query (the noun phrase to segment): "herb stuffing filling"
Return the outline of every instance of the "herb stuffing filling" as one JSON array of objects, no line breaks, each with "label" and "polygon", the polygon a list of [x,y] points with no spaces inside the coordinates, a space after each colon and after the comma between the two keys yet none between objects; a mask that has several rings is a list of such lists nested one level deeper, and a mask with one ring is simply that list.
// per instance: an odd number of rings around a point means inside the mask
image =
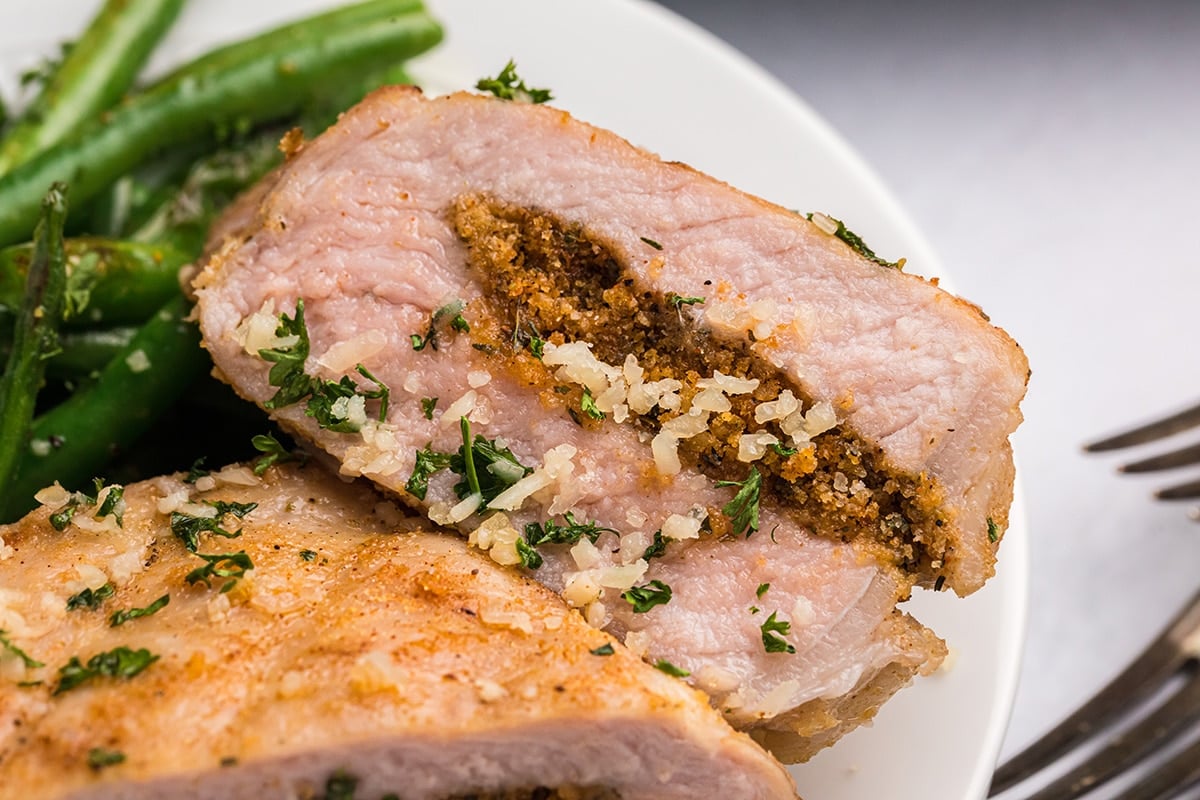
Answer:
[{"label": "herb stuffing filling", "polygon": [[[467,245],[469,264],[485,293],[475,313],[472,340],[504,360],[519,381],[542,387],[541,400],[549,408],[561,408],[585,429],[612,423],[587,387],[564,384],[543,361],[547,347],[585,341],[598,361],[619,366],[632,354],[647,381],[678,380],[681,404],[674,408],[653,407],[648,413],[630,414],[627,421],[651,434],[659,434],[667,423],[686,414],[693,400],[716,373],[756,382],[752,390],[728,396],[728,409],[711,414],[706,430],[678,441],[678,459],[735,491],[723,514],[710,514],[707,524],[713,535],[754,535],[761,501],[786,511],[799,523],[831,536],[868,545],[896,566],[909,571],[938,568],[950,544],[939,515],[941,493],[927,476],[903,473],[888,466],[881,451],[841,424],[811,437],[811,444],[791,446],[776,421],[757,422],[754,409],[789,392],[806,409],[814,404],[786,375],[756,354],[747,342],[721,339],[694,321],[714,296],[661,295],[639,285],[608,246],[579,225],[565,223],[553,216],[473,194],[460,197],[449,212],[456,232]],[[739,456],[739,440],[757,432],[768,442],[750,468]],[[658,242],[643,238],[648,261],[671,258]]]}]

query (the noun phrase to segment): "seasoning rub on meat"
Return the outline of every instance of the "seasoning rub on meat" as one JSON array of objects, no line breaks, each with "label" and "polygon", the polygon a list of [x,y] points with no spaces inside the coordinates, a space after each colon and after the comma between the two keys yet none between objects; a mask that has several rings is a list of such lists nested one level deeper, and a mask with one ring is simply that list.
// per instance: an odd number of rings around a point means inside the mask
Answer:
[{"label": "seasoning rub on meat", "polygon": [[734,733],[700,693],[638,659],[537,584],[471,550],[461,539],[423,532],[429,523],[410,518],[362,484],[347,485],[316,467],[281,465],[258,478],[246,467],[232,467],[188,483],[181,474],[83,496],[51,488],[41,494],[45,506],[0,534],[0,799],[209,798],[256,800],[313,797],[402,798],[406,800],[586,800],[721,797],[773,800],[795,797],[787,772],[744,734]]},{"label": "seasoning rub on meat", "polygon": [[818,214],[813,220],[749,196],[679,164],[667,163],[558,110],[462,94],[427,101],[415,90],[392,87],[370,96],[228,212],[196,283],[201,330],[220,374],[284,425],[338,459],[347,475],[365,475],[445,525],[456,526],[500,563],[520,566],[650,661],[665,660],[685,670],[727,716],[789,760],[802,759],[865,719],[915,673],[935,667],[945,650],[935,636],[895,608],[918,585],[974,592],[992,573],[1012,494],[1012,460],[1007,438],[1017,422],[1028,369],[1021,351],[975,307],[871,257],[836,221]]}]

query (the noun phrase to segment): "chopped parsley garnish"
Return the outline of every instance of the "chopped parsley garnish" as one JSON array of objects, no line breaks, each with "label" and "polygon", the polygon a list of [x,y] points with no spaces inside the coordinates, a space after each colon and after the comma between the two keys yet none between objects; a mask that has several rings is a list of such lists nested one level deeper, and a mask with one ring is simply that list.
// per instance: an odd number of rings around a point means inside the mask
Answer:
[{"label": "chopped parsley garnish", "polygon": [[435,310],[431,315],[430,322],[424,335],[414,334],[410,335],[410,340],[415,351],[421,351],[428,347],[434,351],[438,350],[438,334],[444,319],[450,318],[449,326],[452,330],[460,332],[470,332],[470,325],[461,313],[465,305],[462,300],[456,300]]},{"label": "chopped parsley garnish", "polygon": [[654,240],[650,239],[646,237],[640,237],[640,240],[649,246],[656,250],[662,251],[663,247],[660,243]]},{"label": "chopped parsley garnish", "polygon": [[68,663],[59,669],[59,681],[52,694],[60,694],[98,677],[109,677],[129,679],[137,675],[159,659],[159,655],[153,655],[145,647],[136,651],[124,646],[100,653],[91,657],[86,664],[82,664],[77,657],[72,657]]},{"label": "chopped parsley garnish", "polygon": [[747,538],[759,528],[759,505],[762,476],[753,465],[748,476],[744,481],[718,481],[716,485],[720,487],[735,486],[740,487],[733,499],[722,508],[723,513],[731,520],[734,535],[744,534]]},{"label": "chopped parsley garnish", "polygon": [[297,457],[290,452],[271,434],[260,434],[252,437],[251,443],[254,448],[263,454],[254,461],[253,471],[256,476],[262,476],[270,466],[293,460]]},{"label": "chopped parsley garnish", "polygon": [[772,612],[760,627],[764,647],[767,653],[785,653],[792,654],[796,652],[795,647],[782,638],[790,633],[791,622],[776,619],[777,612]]},{"label": "chopped parsley garnish", "polygon": [[753,615],[760,613],[761,609],[759,607],[755,606],[751,606],[749,609],[750,613]]},{"label": "chopped parsley garnish", "polygon": [[525,525],[524,530],[525,539],[531,546],[536,547],[547,544],[575,544],[585,537],[594,544],[601,534],[606,532],[617,533],[614,529],[599,526],[596,522],[581,522],[576,519],[571,511],[564,515],[565,524],[558,524],[552,518],[543,523],[532,522]]},{"label": "chopped parsley garnish", "polygon": [[667,542],[660,529],[654,532],[653,542],[643,551],[642,559],[649,561],[654,558],[663,556],[666,552]]},{"label": "chopped parsley garnish", "polygon": [[380,421],[385,420],[390,393],[389,388],[375,377],[361,364],[355,365],[356,372],[376,385],[374,389],[365,390],[347,375],[336,381],[318,378],[305,374],[304,365],[310,351],[310,341],[304,318],[304,302],[298,298],[293,318],[281,313],[275,336],[296,338],[295,342],[282,347],[259,350],[259,356],[273,364],[268,375],[269,384],[278,388],[276,392],[263,406],[274,411],[307,399],[305,413],[316,420],[321,428],[346,433],[358,432],[360,424],[349,419],[349,399],[356,396],[380,400]]},{"label": "chopped parsley garnish", "polygon": [[472,436],[469,419],[460,417],[460,427],[463,443],[455,454],[433,451],[430,445],[417,452],[413,471],[405,486],[407,491],[420,499],[425,499],[429,478],[438,471],[448,468],[463,478],[453,487],[460,500],[474,494],[480,494],[485,505],[506,489],[533,471],[519,462],[510,450],[480,435]]},{"label": "chopped parsley garnish", "polygon": [[770,583],[762,583],[757,587],[756,592],[756,597],[760,599],[763,597],[770,588]]},{"label": "chopped parsley garnish", "polygon": [[126,760],[125,754],[119,751],[97,747],[89,750],[87,761],[88,766],[92,769],[98,771],[104,768],[122,763]]},{"label": "chopped parsley garnish", "polygon": [[582,411],[589,417],[595,420],[601,421],[606,419],[606,414],[597,407],[590,389],[584,387],[580,402]]},{"label": "chopped parsley garnish", "polygon": [[75,610],[84,608],[91,609],[97,608],[108,598],[114,594],[114,588],[109,582],[95,589],[86,588],[68,598],[66,605],[67,610]]},{"label": "chopped parsley garnish", "polygon": [[[195,553],[199,546],[199,537],[201,533],[208,532],[224,538],[236,538],[242,535],[242,529],[231,532],[222,527],[222,518],[224,514],[216,504],[209,503],[219,512],[214,516],[210,517],[195,516],[177,511],[170,513],[170,527],[172,531],[183,543],[189,551]],[[239,513],[229,512],[240,518],[247,512]],[[247,504],[254,507],[258,504]]]},{"label": "chopped parsley garnish", "polygon": [[188,472],[183,481],[188,484],[193,484],[199,479],[210,475],[210,471],[203,466],[207,457],[200,457],[193,462]]},{"label": "chopped parsley garnish", "polygon": [[671,587],[659,580],[652,580],[648,584],[633,587],[622,593],[621,597],[632,605],[634,613],[646,613],[655,606],[667,604],[671,601],[672,593]]},{"label": "chopped parsley garnish", "polygon": [[664,659],[660,659],[655,662],[654,667],[663,672],[674,677],[682,678],[691,675],[690,671],[681,668]]},{"label": "chopped parsley garnish", "polygon": [[669,303],[677,309],[679,309],[684,305],[691,305],[702,304],[706,301],[706,297],[682,296],[674,293],[668,292],[665,297]]},{"label": "chopped parsley garnish", "polygon": [[778,442],[770,444],[770,448],[776,453],[782,457],[789,457],[795,455],[800,451],[797,448],[787,447]]},{"label": "chopped parsley garnish", "polygon": [[495,440],[489,440],[481,435],[475,435],[472,440],[469,420],[463,416],[459,421],[464,443],[456,453],[450,456],[449,469],[465,477],[454,486],[457,496],[461,499],[475,493],[481,494],[485,505],[504,490],[532,472],[532,468],[525,467],[508,448],[499,446]]},{"label": "chopped parsley garnish", "polygon": [[0,628],[0,649],[7,651],[21,660],[27,669],[33,669],[45,666],[44,663],[35,660],[8,639],[5,631]]},{"label": "chopped parsley garnish", "polygon": [[[846,227],[843,221],[828,215],[824,215],[830,220],[836,224],[837,228],[833,235],[848,245],[863,257],[881,266],[898,269],[902,269],[905,262],[903,258],[893,262],[888,261],[877,256],[872,249],[868,247],[861,237]],[[807,213],[806,218],[811,221],[814,213]]]},{"label": "chopped parsley garnish", "polygon": [[989,517],[986,519],[987,525],[988,542],[994,543],[998,541],[999,537],[999,529],[993,518]]},{"label": "chopped parsley garnish", "polygon": [[431,450],[431,445],[427,445],[425,449],[417,451],[415,465],[412,473],[405,485],[406,490],[421,500],[425,499],[428,488],[428,481],[431,476],[442,469],[449,467],[451,455]]},{"label": "chopped parsley garnish", "polygon": [[[73,493],[67,503],[58,511],[50,515],[49,522],[54,529],[60,532],[66,530],[74,517],[82,508],[95,506],[101,493],[106,488],[103,478],[93,478],[94,491],[91,495],[81,491]],[[119,504],[123,496],[124,487],[115,483],[109,490],[93,518],[98,519],[111,515],[116,519],[118,526],[123,527],[123,518]]]},{"label": "chopped parsley garnish", "polygon": [[518,538],[515,543],[515,548],[521,563],[525,567],[529,569],[537,569],[541,567],[544,561],[541,555],[524,539]]},{"label": "chopped parsley garnish", "polygon": [[605,643],[605,644],[593,649],[589,651],[592,655],[601,656],[609,656],[614,655],[615,651],[612,643]]},{"label": "chopped parsley garnish", "polygon": [[522,329],[519,320],[513,331],[513,343],[516,348],[527,346],[531,354],[540,361],[544,355],[545,340],[534,323],[530,321],[526,322],[527,330]]},{"label": "chopped parsley garnish", "polygon": [[133,608],[125,610],[119,610],[113,613],[110,618],[110,627],[116,627],[123,624],[129,620],[153,615],[169,604],[169,595],[163,595],[149,605],[143,608]]},{"label": "chopped parsley garnish", "polygon": [[252,561],[245,551],[240,551],[236,553],[220,554],[195,554],[206,562],[204,566],[196,568],[187,575],[185,579],[188,584],[203,582],[211,589],[211,580],[215,578],[229,578],[220,588],[221,593],[229,592],[236,584],[238,579],[244,577],[246,571],[253,569]]},{"label": "chopped parsley garnish", "polygon": [[428,398],[422,398],[420,402],[424,417],[428,420],[433,420],[433,414],[438,402],[438,397],[430,397]]},{"label": "chopped parsley garnish", "polygon": [[299,552],[299,557],[306,562],[311,562],[315,560],[317,556],[317,552],[309,549],[304,549]]},{"label": "chopped parsley garnish", "polygon": [[255,502],[243,503],[232,501],[206,501],[206,503],[216,509],[218,516],[222,516],[227,514],[231,514],[240,519],[245,517],[245,515],[256,509],[258,504]]},{"label": "chopped parsley garnish", "polygon": [[119,504],[123,497],[124,487],[119,485],[114,485],[109,488],[104,500],[100,505],[94,517],[98,519],[111,515],[115,518],[118,525],[123,527],[123,515]]},{"label": "chopped parsley garnish", "polygon": [[483,78],[478,81],[475,88],[481,91],[489,92],[498,98],[517,102],[539,104],[554,99],[550,90],[527,87],[525,83],[516,73],[515,63],[511,58],[496,78]]}]

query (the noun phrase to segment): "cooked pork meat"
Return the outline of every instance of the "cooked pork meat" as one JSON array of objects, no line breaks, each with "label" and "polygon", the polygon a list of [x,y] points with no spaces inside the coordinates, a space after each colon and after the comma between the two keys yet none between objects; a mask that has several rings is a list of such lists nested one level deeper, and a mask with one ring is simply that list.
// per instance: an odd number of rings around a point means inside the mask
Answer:
[{"label": "cooked pork meat", "polygon": [[0,531],[0,798],[316,798],[356,785],[358,797],[507,799],[602,798],[794,797],[786,771],[745,736],[730,729],[699,692],[643,662],[534,582],[499,566],[455,537],[427,533],[370,489],[342,483],[318,468],[274,467],[259,480],[246,468],[230,468],[188,485],[177,475],[128,486],[119,504],[108,489],[95,502],[51,490],[41,496],[47,506]]},{"label": "cooked pork meat", "polygon": [[220,374],[286,426],[336,458],[348,475],[365,475],[446,525],[456,525],[498,562],[521,565],[639,653],[684,668],[728,716],[791,758],[803,758],[864,718],[916,672],[936,666],[944,649],[934,636],[894,608],[915,583],[972,592],[991,574],[1011,495],[1012,467],[1007,436],[1016,424],[1028,368],[1020,351],[974,307],[924,281],[865,258],[826,217],[814,223],[678,165],[664,162],[557,110],[462,94],[434,100],[400,88],[377,92],[299,153],[227,216],[196,284],[201,329]]}]

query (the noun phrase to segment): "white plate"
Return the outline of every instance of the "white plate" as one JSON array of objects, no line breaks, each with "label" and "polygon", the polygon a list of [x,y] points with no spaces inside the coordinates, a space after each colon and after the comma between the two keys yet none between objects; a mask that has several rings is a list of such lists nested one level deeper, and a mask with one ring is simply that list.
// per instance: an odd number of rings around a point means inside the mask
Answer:
[{"label": "white plate", "polygon": [[[507,0],[503,4],[469,0],[429,0],[447,28],[447,40],[437,51],[413,64],[413,74],[433,90],[465,88],[484,75],[494,75],[511,56],[530,85],[551,87],[557,105],[670,159],[683,161],[749,191],[794,209],[826,211],[844,219],[885,257],[907,256],[909,272],[943,276],[935,255],[880,182],[834,131],[783,86],[731,48],[675,15],[649,3],[624,1]],[[967,600],[925,593],[912,600],[910,611],[950,642],[950,668],[901,693],[883,709],[872,728],[858,730],[808,764],[793,769],[801,792],[814,800],[984,799],[1014,693],[1025,618],[1027,547],[1023,508],[1019,498],[1003,548],[1000,573],[987,587]],[[153,69],[196,54],[219,42],[332,3],[327,0],[205,0],[193,3],[160,51]],[[69,0],[44,0],[27,8],[0,7],[0,79],[9,98],[16,67],[27,65],[36,49],[71,35],[95,4]]]}]

